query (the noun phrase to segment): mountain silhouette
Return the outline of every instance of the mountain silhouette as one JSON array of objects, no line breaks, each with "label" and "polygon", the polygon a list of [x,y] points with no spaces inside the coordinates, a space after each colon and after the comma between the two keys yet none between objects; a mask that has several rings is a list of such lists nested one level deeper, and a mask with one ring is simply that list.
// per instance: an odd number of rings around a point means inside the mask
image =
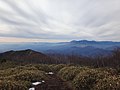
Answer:
[{"label": "mountain silhouette", "polygon": [[43,63],[50,62],[51,58],[44,54],[40,52],[39,52],[29,49],[26,50],[14,51],[13,50],[2,53],[0,53],[0,59],[9,60],[24,63],[22,62],[26,63],[28,62],[31,63]]}]

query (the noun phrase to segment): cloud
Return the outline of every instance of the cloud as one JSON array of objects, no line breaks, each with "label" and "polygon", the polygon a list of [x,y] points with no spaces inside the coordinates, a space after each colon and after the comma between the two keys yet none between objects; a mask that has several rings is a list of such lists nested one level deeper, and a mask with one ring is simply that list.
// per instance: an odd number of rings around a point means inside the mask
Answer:
[{"label": "cloud", "polygon": [[86,0],[36,0],[38,1],[32,0],[1,0],[0,3],[0,13],[1,11],[0,18],[0,37],[7,37],[20,38],[39,39],[43,39],[47,40],[51,39],[62,40],[80,39],[97,40],[110,40],[119,41],[120,36],[120,17],[119,19],[120,13],[120,1],[118,0],[90,0],[92,1]]}]

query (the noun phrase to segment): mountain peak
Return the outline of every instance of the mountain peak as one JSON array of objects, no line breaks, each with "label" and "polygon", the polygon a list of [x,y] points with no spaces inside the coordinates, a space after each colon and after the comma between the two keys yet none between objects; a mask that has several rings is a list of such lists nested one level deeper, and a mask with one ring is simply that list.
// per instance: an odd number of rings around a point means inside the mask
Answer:
[{"label": "mountain peak", "polygon": [[28,49],[24,50],[17,51],[15,52],[20,52],[29,53],[33,53],[31,52],[35,53],[39,53],[38,52],[31,49]]},{"label": "mountain peak", "polygon": [[13,51],[9,51],[2,53],[0,53],[0,59],[4,59],[13,61],[24,62],[30,62],[39,63],[44,62],[45,64],[46,60],[49,61],[50,59],[51,58],[46,55],[40,52],[35,51],[30,49],[25,49],[27,50]]},{"label": "mountain peak", "polygon": [[74,40],[70,42],[73,43],[96,43],[96,41],[92,41],[84,40],[80,40],[76,41],[78,40]]}]

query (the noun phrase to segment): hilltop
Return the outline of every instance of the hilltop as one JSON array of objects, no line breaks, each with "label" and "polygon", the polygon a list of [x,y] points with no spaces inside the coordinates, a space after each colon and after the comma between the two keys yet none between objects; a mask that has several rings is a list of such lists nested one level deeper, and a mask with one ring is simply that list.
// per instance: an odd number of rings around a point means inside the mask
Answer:
[{"label": "hilltop", "polygon": [[13,50],[2,53],[0,53],[0,59],[9,60],[17,62],[21,62],[22,64],[22,62],[27,63],[27,62],[32,63],[45,63],[50,61],[51,59],[51,58],[44,54],[40,52],[35,51],[30,49],[25,50],[13,51]]}]

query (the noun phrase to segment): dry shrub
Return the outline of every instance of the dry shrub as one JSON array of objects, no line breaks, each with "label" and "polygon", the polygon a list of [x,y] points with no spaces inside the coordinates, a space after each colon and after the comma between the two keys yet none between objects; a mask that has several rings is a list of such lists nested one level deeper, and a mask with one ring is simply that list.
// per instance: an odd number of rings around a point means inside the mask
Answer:
[{"label": "dry shrub", "polygon": [[53,72],[57,73],[59,71],[61,71],[59,70],[63,68],[67,65],[63,64],[53,65],[55,64],[51,65],[48,66],[51,68]]},{"label": "dry shrub", "polygon": [[110,76],[106,77],[104,79],[100,79],[94,87],[94,90],[120,90],[120,76]]},{"label": "dry shrub", "polygon": [[111,74],[112,75],[117,75],[118,73],[117,69],[109,68],[98,68],[95,70],[107,72]]},{"label": "dry shrub", "polygon": [[68,67],[65,67],[61,69],[58,73],[59,76],[63,79],[67,81],[73,80],[74,78],[77,74],[85,69],[88,69],[86,68],[87,67],[83,68],[72,66]]},{"label": "dry shrub", "polygon": [[96,82],[97,82],[101,79],[103,79],[103,78],[108,76],[112,74],[109,73],[104,71],[100,71],[95,69],[90,69],[88,70],[84,70],[77,75],[74,79],[72,83],[73,83],[73,88],[74,86],[75,90],[88,90],[92,89],[92,88]]},{"label": "dry shrub", "polygon": [[48,72],[52,71],[50,67],[48,66],[50,65],[44,64],[37,64],[33,66],[39,70],[43,71]]},{"label": "dry shrub", "polygon": [[[28,87],[30,86],[31,82],[44,80],[48,80],[49,78],[48,74],[47,76],[46,73],[46,72],[38,70],[35,66],[19,66],[19,67],[7,69],[5,70],[0,70],[0,90],[28,90]],[[28,84],[29,82],[29,85]]]},{"label": "dry shrub", "polygon": [[36,70],[26,70],[24,71],[23,71],[17,74],[12,76],[15,80],[19,80],[30,81],[30,82],[37,81],[46,80],[50,77],[47,75],[46,75],[44,71]]},{"label": "dry shrub", "polygon": [[0,80],[0,90],[28,90],[28,88],[30,85],[30,83],[26,81],[16,81],[4,80]]},{"label": "dry shrub", "polygon": [[32,66],[33,67],[20,66],[19,66],[15,68],[11,68],[4,70],[0,70],[0,74],[1,78],[3,75],[4,77],[7,76],[18,74],[23,71],[30,70],[38,70],[38,69]]}]

